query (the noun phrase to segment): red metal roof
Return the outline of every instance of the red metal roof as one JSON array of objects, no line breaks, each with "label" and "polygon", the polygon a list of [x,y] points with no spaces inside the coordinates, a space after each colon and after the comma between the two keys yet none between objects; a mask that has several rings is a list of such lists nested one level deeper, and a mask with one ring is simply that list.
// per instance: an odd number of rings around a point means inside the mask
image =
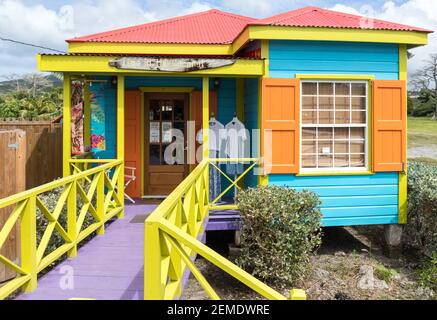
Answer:
[{"label": "red metal roof", "polygon": [[116,42],[139,43],[159,43],[214,44],[228,44],[232,42],[244,28],[248,23],[255,20],[252,18],[225,12],[215,9],[207,11],[159,21],[116,30],[67,40],[67,42]]},{"label": "red metal roof", "polygon": [[310,6],[304,8],[287,12],[263,19],[250,23],[252,25],[292,26],[297,27],[318,27],[341,28],[365,29],[386,30],[409,31],[429,32],[430,33],[433,31],[406,25],[375,19],[369,20],[365,17],[324,9],[317,7]]},{"label": "red metal roof", "polygon": [[247,25],[261,25],[307,27],[351,28],[356,29],[394,30],[403,31],[433,32],[434,31],[375,19],[372,24],[361,25],[364,17],[324,9],[316,7],[307,7],[291,11],[263,19],[257,19],[225,12],[215,9],[203,12],[120,29],[71,39],[66,42],[101,42],[134,43],[168,43],[191,44],[230,44],[244,30]]}]

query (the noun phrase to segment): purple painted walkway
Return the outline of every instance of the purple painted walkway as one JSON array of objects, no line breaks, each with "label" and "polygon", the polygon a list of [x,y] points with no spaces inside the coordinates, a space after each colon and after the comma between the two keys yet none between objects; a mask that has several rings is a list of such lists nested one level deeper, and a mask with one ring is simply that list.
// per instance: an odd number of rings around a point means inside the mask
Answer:
[{"label": "purple painted walkway", "polygon": [[[18,296],[16,300],[61,300],[75,298],[83,298],[103,300],[132,300],[143,299],[143,247],[143,222],[145,215],[152,212],[156,205],[144,204],[131,205],[125,204],[125,219],[118,219],[108,226],[104,236],[98,236],[79,249],[78,256],[74,259],[65,261],[38,280],[38,290],[31,293],[25,293]],[[68,284],[72,284],[73,288],[68,288]],[[72,275],[71,279],[66,275]]]}]

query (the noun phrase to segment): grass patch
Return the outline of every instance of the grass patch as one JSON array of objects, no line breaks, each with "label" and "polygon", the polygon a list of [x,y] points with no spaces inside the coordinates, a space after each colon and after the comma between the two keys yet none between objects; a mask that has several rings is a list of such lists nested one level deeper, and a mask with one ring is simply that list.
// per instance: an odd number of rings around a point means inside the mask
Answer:
[{"label": "grass patch", "polygon": [[398,274],[396,270],[390,268],[386,268],[386,267],[382,265],[378,265],[375,269],[375,274],[378,279],[383,280],[386,282],[388,282],[394,277]]},{"label": "grass patch", "polygon": [[414,117],[408,117],[408,142],[410,147],[417,147],[433,145],[437,146],[437,121],[424,117],[420,118]]}]

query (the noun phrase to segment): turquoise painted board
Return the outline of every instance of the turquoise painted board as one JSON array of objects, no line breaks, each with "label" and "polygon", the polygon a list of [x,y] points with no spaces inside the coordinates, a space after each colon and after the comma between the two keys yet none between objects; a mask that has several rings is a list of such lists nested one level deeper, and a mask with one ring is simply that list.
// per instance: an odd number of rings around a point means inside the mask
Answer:
[{"label": "turquoise painted board", "polygon": [[[258,116],[258,79],[245,79],[244,92],[244,110],[245,124],[251,135],[250,139],[251,143],[251,156],[255,157],[259,154],[259,150],[254,150],[255,146],[260,141],[254,141],[255,137],[253,134],[253,129],[259,129]],[[256,187],[258,183],[258,178],[255,174],[254,170],[250,171],[245,179],[245,187]]]},{"label": "turquoise painted board", "polygon": [[355,176],[304,176],[282,175],[269,175],[269,185],[286,186],[295,188],[297,191],[308,190],[312,191],[318,194],[322,202],[320,207],[323,214],[323,219],[322,221],[324,226],[342,226],[359,225],[382,224],[396,224],[398,220],[398,173],[378,173],[373,175]]},{"label": "turquoise painted board", "polygon": [[294,78],[296,74],[359,74],[374,75],[377,80],[399,80],[399,53],[397,44],[364,43],[348,42],[296,41],[283,41],[275,40],[269,42],[269,76],[279,78]]}]

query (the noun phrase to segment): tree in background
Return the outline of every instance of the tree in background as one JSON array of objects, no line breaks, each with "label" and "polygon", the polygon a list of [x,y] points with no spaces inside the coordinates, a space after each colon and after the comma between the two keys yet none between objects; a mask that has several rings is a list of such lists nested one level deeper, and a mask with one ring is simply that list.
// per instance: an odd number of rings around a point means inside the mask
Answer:
[{"label": "tree in background", "polygon": [[30,120],[50,120],[61,115],[63,99],[62,94],[62,88],[54,88],[52,81],[42,74],[27,74],[18,79],[15,75],[5,77],[14,84],[14,88],[4,95],[0,96],[0,118],[10,118]]},{"label": "tree in background", "polygon": [[418,100],[421,105],[422,113],[426,113],[427,108],[431,108],[433,115],[433,119],[437,121],[437,98],[436,100],[437,92],[437,54],[431,54],[428,60],[426,60],[423,68],[419,70],[414,73],[410,82],[416,90],[420,94]]}]

